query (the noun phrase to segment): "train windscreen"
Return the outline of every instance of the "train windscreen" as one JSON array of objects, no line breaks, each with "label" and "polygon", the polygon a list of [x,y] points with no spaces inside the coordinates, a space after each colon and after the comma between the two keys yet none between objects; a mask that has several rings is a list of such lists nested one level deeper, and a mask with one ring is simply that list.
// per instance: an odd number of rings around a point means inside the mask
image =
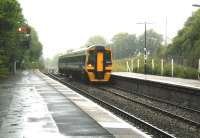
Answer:
[{"label": "train windscreen", "polygon": [[111,59],[111,52],[110,51],[106,51],[105,54],[105,60],[106,64],[112,64]]},{"label": "train windscreen", "polygon": [[90,64],[94,66],[96,61],[96,55],[94,51],[90,51],[89,53],[88,62],[87,64]]}]

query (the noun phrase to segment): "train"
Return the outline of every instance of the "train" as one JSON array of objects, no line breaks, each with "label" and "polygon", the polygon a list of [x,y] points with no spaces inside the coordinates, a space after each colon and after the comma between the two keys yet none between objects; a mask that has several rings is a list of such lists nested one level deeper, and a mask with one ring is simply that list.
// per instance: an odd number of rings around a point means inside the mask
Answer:
[{"label": "train", "polygon": [[64,55],[60,56],[58,60],[58,71],[59,73],[64,75],[68,75],[80,78],[82,81],[91,82],[106,82],[110,81],[112,68],[112,56],[111,49],[103,45],[93,45],[91,46],[73,51]]}]

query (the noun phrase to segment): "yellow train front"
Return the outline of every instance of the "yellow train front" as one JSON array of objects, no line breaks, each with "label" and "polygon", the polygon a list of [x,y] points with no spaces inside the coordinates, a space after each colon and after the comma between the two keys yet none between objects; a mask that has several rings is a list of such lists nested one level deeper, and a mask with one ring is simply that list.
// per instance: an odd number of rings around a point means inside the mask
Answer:
[{"label": "yellow train front", "polygon": [[94,45],[87,48],[82,49],[74,51],[65,55],[61,56],[59,59],[58,67],[59,71],[59,73],[73,76],[78,77],[85,81],[98,82],[106,82],[110,80],[111,73],[112,67],[112,61],[111,50],[102,45]]}]

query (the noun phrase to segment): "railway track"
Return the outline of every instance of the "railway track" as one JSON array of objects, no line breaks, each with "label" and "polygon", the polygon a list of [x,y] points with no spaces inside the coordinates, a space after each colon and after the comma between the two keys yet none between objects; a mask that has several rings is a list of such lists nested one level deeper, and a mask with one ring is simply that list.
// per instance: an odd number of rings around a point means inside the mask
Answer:
[{"label": "railway track", "polygon": [[[160,103],[169,105],[183,110],[189,112],[193,114],[196,114],[200,115],[200,111],[195,109],[190,108],[185,106],[181,106],[174,103],[169,102],[165,100],[163,100],[149,96],[144,94],[140,94],[133,91],[124,89],[114,85],[111,87],[113,87],[118,90],[125,92],[129,94],[134,95],[147,99],[158,102]],[[199,121],[200,123],[200,119],[199,117]]]},{"label": "railway track", "polygon": [[[184,122],[197,127],[198,128],[200,128],[200,123],[191,119],[193,119],[194,118],[189,119],[187,118],[176,114],[175,111],[170,111],[172,112],[166,111],[166,109],[163,109],[156,106],[150,105],[149,103],[141,102],[141,99],[139,98],[129,98],[133,96],[131,95],[127,96],[122,94],[121,92],[117,92],[117,91],[113,89],[113,90],[107,87],[108,88],[103,87],[99,87],[99,89],[101,89],[105,91],[116,95],[132,102],[135,103],[139,104],[146,107],[159,112],[169,116],[177,119]],[[193,112],[193,110],[185,109],[182,107],[181,109],[185,110],[191,112],[189,113]],[[197,111],[194,112],[199,114],[196,114],[196,116],[200,117],[200,113]],[[198,118],[198,121],[199,121],[200,118]],[[153,99],[152,97],[151,100]],[[163,103],[158,103],[161,104]],[[174,104],[173,106],[175,106]]]},{"label": "railway track", "polygon": [[116,106],[110,103],[105,101],[98,97],[90,94],[87,90],[77,87],[65,80],[65,78],[60,78],[62,77],[51,74],[46,74],[52,78],[57,80],[71,88],[93,100],[94,101],[99,104],[113,112],[119,116],[120,116],[126,120],[127,120],[139,127],[141,129],[142,129],[155,137],[162,138],[175,138],[174,136],[160,129],[159,128],[152,125],[131,114]]}]

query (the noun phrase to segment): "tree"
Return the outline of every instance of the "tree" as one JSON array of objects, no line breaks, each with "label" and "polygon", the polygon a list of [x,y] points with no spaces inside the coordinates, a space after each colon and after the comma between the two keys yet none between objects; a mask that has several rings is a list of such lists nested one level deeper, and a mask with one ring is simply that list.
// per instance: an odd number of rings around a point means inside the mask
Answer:
[{"label": "tree", "polygon": [[95,44],[101,44],[106,45],[107,43],[105,38],[99,35],[95,35],[95,36],[90,37],[86,43],[83,47],[87,47]]},{"label": "tree", "polygon": [[[1,64],[7,68],[8,68],[12,67],[13,63],[17,61],[17,67],[20,69],[23,62],[27,61],[27,64],[23,64],[24,65],[28,65],[28,62],[32,63],[33,62],[37,62],[42,53],[42,46],[37,37],[36,33],[33,28],[31,33],[32,39],[33,40],[29,40],[30,37],[27,37],[27,36],[29,32],[23,32],[17,31],[19,27],[30,27],[27,25],[21,10],[20,5],[16,0],[1,0],[0,3],[0,64]],[[30,48],[28,47],[29,43],[31,43],[32,47]]]},{"label": "tree", "polygon": [[8,68],[10,65],[10,63],[14,61],[19,59],[23,53],[23,51],[20,47],[20,42],[19,40],[20,36],[16,31],[17,28],[22,24],[24,24],[25,20],[22,14],[21,9],[19,3],[15,0],[1,0],[0,3],[0,49],[1,53],[0,59],[2,64]]},{"label": "tree", "polygon": [[176,37],[174,38],[172,43],[167,50],[166,55],[169,56],[173,57],[178,60],[176,61],[180,64],[185,64],[191,67],[197,67],[198,60],[200,57],[200,30],[200,10],[198,10],[190,17],[189,17],[185,23],[183,28],[179,31]]},{"label": "tree", "polygon": [[37,33],[33,27],[31,30],[31,37],[30,48],[26,50],[25,54],[24,55],[21,59],[20,63],[21,63],[25,64],[23,66],[23,68],[30,68],[35,67],[33,68],[39,67],[39,62],[42,55],[42,45],[39,40],[38,37]]},{"label": "tree", "polygon": [[[147,50],[151,55],[155,54],[158,48],[162,45],[162,41],[163,41],[162,35],[161,35],[157,33],[154,30],[150,29],[152,30],[147,30],[146,35],[146,42]],[[139,49],[141,51],[143,51],[145,43],[145,34],[141,34],[143,35],[140,35],[138,39]]]},{"label": "tree", "polygon": [[[144,46],[144,34],[143,34],[138,37],[137,38],[135,34],[121,33],[119,33],[115,35],[114,36],[111,41],[112,41],[112,45],[113,57],[116,59],[132,57],[138,55],[138,53],[143,52]],[[161,35],[152,30],[148,30],[147,33],[147,41],[146,39],[147,45],[147,49],[150,54],[154,54],[159,47],[160,47],[163,40]]]},{"label": "tree", "polygon": [[135,35],[130,35],[127,33],[119,33],[115,35],[114,36],[111,41],[112,41],[112,45],[113,57],[117,59],[122,58],[129,57],[133,56],[138,47],[137,43],[137,39]]}]

